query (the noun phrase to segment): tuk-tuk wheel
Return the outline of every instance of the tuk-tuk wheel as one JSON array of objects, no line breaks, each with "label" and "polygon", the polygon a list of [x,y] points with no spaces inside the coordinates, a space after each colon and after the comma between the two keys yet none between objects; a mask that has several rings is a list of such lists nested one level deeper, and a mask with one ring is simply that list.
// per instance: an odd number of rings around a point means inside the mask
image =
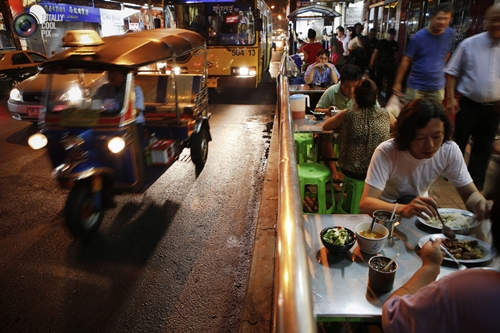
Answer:
[{"label": "tuk-tuk wheel", "polygon": [[99,228],[104,216],[104,209],[101,203],[97,210],[93,195],[91,192],[89,182],[80,182],[71,190],[67,200],[65,209],[66,223],[73,235],[78,238],[86,238],[96,233]]},{"label": "tuk-tuk wheel", "polygon": [[207,128],[203,126],[198,133],[193,134],[190,140],[191,158],[194,164],[198,167],[203,167],[205,164],[208,156],[208,152],[209,134]]}]

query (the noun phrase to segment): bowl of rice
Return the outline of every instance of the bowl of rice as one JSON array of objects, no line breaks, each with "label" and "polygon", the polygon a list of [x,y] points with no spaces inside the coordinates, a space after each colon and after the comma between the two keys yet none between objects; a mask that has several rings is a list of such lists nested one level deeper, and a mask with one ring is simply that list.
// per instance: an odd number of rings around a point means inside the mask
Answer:
[{"label": "bowl of rice", "polygon": [[[456,233],[468,233],[470,229],[479,225],[481,223],[474,218],[475,217],[473,213],[465,210],[449,208],[439,208],[438,210],[446,225],[452,229]],[[419,217],[418,220],[423,224],[434,229],[442,230],[442,226],[441,222],[438,217],[430,218],[426,220]]]}]

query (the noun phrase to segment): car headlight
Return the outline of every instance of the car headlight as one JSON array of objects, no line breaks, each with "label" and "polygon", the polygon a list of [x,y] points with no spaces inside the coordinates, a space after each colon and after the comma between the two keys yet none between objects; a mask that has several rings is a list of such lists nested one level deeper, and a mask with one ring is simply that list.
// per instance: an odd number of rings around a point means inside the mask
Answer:
[{"label": "car headlight", "polygon": [[46,146],[48,142],[48,140],[46,136],[44,134],[40,133],[35,133],[28,138],[28,144],[32,149],[37,150],[42,148]]},{"label": "car headlight", "polygon": [[81,100],[83,95],[81,89],[77,87],[73,87],[71,88],[61,96],[60,100],[63,101],[79,101]]},{"label": "car headlight", "polygon": [[10,99],[14,100],[15,101],[20,101],[21,99],[21,95],[20,91],[16,88],[15,88],[11,90],[10,95]]},{"label": "car headlight", "polygon": [[108,141],[108,149],[113,153],[118,153],[124,149],[125,145],[125,140],[121,137],[115,137]]}]

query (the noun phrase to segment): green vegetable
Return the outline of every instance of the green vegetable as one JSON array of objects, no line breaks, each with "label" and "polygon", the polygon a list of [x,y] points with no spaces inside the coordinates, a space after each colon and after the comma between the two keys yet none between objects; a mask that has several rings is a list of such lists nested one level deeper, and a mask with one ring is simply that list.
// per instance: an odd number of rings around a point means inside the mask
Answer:
[{"label": "green vegetable", "polygon": [[347,230],[342,227],[338,228],[332,228],[327,231],[323,236],[323,239],[329,243],[333,244],[334,245],[344,245],[351,242],[352,238],[349,234]]}]

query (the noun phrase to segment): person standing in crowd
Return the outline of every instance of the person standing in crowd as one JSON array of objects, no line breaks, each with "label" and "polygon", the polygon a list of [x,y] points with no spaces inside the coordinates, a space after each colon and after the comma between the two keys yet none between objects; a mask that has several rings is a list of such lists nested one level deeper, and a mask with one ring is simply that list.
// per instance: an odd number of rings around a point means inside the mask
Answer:
[{"label": "person standing in crowd", "polygon": [[368,64],[365,51],[364,46],[361,40],[357,35],[354,27],[349,27],[348,32],[350,39],[348,46],[348,53],[347,62],[355,65],[359,67],[363,74]]},{"label": "person standing in crowd", "polygon": [[452,17],[453,7],[448,3],[443,3],[434,7],[430,20],[430,25],[425,28],[418,31],[410,41],[405,51],[396,74],[395,81],[393,87],[393,92],[399,96],[403,96],[402,89],[402,85],[403,79],[411,64],[411,70],[408,78],[405,98],[407,102],[420,97],[425,97],[434,99],[439,102],[443,102],[444,96],[445,78],[443,70],[447,62],[454,47],[455,31],[449,27]]},{"label": "person standing in crowd", "polygon": [[333,117],[326,120],[322,126],[323,130],[341,130],[338,140],[339,142],[339,150],[338,163],[344,175],[357,180],[364,180],[373,152],[380,143],[390,138],[390,130],[396,121],[392,114],[378,105],[377,101],[378,91],[375,83],[371,79],[366,79],[362,81],[359,81],[354,91],[355,107],[345,109],[341,111]]},{"label": "person standing in crowd", "polygon": [[[483,190],[486,173],[493,146],[492,146],[500,121],[500,3],[490,7],[486,12],[486,31],[463,40],[454,53],[445,69],[447,81],[447,109],[452,114],[456,114],[455,123],[455,140],[463,154],[471,136],[473,141],[468,165],[468,169],[478,189]],[[459,106],[455,98],[455,87],[461,95]]]},{"label": "person standing in crowd", "polygon": [[331,56],[331,60],[332,62],[335,66],[338,72],[339,72],[346,62],[343,53],[344,53],[343,44],[338,38],[338,34],[336,32],[330,39]]},{"label": "person standing in crowd", "polygon": [[[353,106],[354,100],[354,90],[358,83],[362,78],[362,74],[358,66],[347,64],[341,69],[340,82],[328,88],[322,95],[315,108],[315,112],[323,112],[330,116],[332,115],[332,110],[337,109],[342,110]],[[333,135],[323,134],[325,135],[321,135],[322,143],[322,149],[321,154],[325,157],[334,157],[334,152],[333,143],[335,139]],[[342,176],[336,170],[335,164],[334,160],[324,161],[332,171],[333,179],[336,181],[340,181]]]},{"label": "person standing in crowd", "polygon": [[[377,45],[370,59],[369,68],[373,70],[379,91],[383,91],[385,86],[385,97],[388,101],[392,95],[392,87],[394,83],[394,79],[396,72],[396,66],[398,55],[398,44],[395,40],[396,30],[392,28],[388,30],[387,39],[381,39]],[[383,84],[385,79],[385,85]]]},{"label": "person standing in crowd", "polygon": [[324,49],[320,49],[317,53],[317,61],[309,66],[306,70],[304,75],[304,79],[306,84],[311,84],[324,85],[329,86],[337,83],[340,75],[333,64],[329,62],[329,52]]},{"label": "person standing in crowd", "polygon": [[[392,293],[385,302],[382,309],[382,328],[385,333],[416,332],[474,332],[491,333],[498,332],[498,310],[500,306],[500,272],[496,269],[475,269],[459,270],[437,280],[444,256],[440,249],[441,239],[437,238],[434,243],[427,241],[422,247],[420,254],[423,264],[404,285]],[[493,247],[498,254],[500,250],[500,190],[500,182],[497,181],[493,207],[491,213],[491,231]]]},{"label": "person standing in crowd", "polygon": [[359,22],[355,24],[354,27],[356,34],[360,39],[364,46],[367,38],[362,32],[363,32],[363,25]]},{"label": "person standing in crowd", "polygon": [[[379,41],[376,37],[377,33],[376,29],[372,28],[367,36],[363,38],[362,39],[363,44],[365,49],[367,62],[369,63],[374,51],[377,46]],[[375,76],[373,71],[369,66],[368,68],[370,72],[370,78],[375,79]]]},{"label": "person standing in crowd", "polygon": [[371,159],[360,204],[361,213],[370,214],[379,209],[393,211],[396,203],[399,203],[396,213],[406,218],[417,216],[424,219],[435,217],[438,204],[434,198],[428,196],[428,189],[439,176],[444,176],[454,186],[468,210],[473,211],[479,221],[488,217],[492,206],[492,201],[485,199],[475,186],[465,164],[463,157],[457,144],[452,140],[453,126],[443,106],[435,100],[426,98],[419,98],[410,102],[402,109],[395,126],[394,138],[380,144],[375,151]]},{"label": "person standing in crowd", "polygon": [[309,29],[308,32],[308,42],[304,45],[298,50],[298,54],[302,52],[304,54],[304,58],[303,60],[306,65],[305,69],[306,68],[317,61],[316,60],[317,53],[321,48],[322,50],[322,44],[318,42],[316,42],[316,31],[313,29]]},{"label": "person standing in crowd", "polygon": [[342,26],[338,26],[336,29],[337,37],[342,43],[344,51],[343,54],[345,56],[349,55],[348,54],[348,50],[349,38],[345,33],[345,31],[343,27]]}]

